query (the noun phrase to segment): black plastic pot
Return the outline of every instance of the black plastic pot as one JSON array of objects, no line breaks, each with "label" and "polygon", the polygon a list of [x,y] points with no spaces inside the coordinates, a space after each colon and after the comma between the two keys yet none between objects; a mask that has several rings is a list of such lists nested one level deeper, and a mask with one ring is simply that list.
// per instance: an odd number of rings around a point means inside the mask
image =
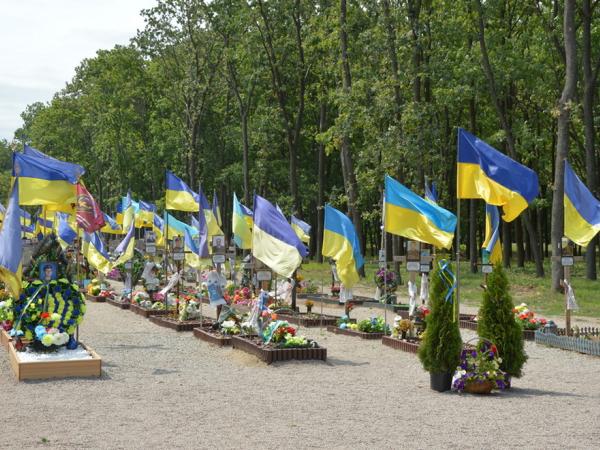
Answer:
[{"label": "black plastic pot", "polygon": [[430,372],[430,385],[431,389],[439,392],[443,392],[447,391],[451,389],[452,376],[452,372]]}]

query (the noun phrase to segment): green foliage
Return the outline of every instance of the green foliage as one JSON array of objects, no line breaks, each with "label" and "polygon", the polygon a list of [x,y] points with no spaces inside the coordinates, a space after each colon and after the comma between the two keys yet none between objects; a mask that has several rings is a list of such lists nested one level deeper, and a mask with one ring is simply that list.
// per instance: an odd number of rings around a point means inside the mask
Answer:
[{"label": "green foliage", "polygon": [[426,329],[418,354],[424,369],[434,373],[451,371],[455,369],[459,363],[462,347],[462,343],[457,314],[454,303],[456,302],[455,294],[446,302],[447,287],[440,275],[439,262],[436,262],[431,278],[432,282],[430,296],[430,304],[431,312],[426,318]]},{"label": "green foliage", "polygon": [[487,280],[487,287],[483,295],[483,301],[479,309],[478,332],[480,337],[488,339],[497,346],[499,354],[502,359],[501,369],[513,377],[520,377],[522,373],[522,368],[527,359],[524,349],[522,329],[514,318],[512,297],[509,293],[508,279],[501,265],[496,265]]},{"label": "green foliage", "polygon": [[380,317],[368,319],[361,320],[358,324],[358,330],[367,333],[384,333],[389,334],[389,326],[385,323],[384,318],[380,316]]}]

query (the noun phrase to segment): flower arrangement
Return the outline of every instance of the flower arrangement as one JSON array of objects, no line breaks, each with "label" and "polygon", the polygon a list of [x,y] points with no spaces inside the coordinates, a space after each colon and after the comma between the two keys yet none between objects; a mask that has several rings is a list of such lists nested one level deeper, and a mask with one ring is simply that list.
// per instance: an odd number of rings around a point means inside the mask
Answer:
[{"label": "flower arrangement", "polygon": [[141,291],[137,290],[139,291],[134,291],[132,295],[132,302],[141,306],[141,303],[150,299],[149,295],[145,291]]},{"label": "flower arrangement", "polygon": [[[39,325],[34,329],[35,335],[34,348],[43,351],[52,351],[58,349],[58,347],[65,345],[69,342],[70,337],[68,333],[62,332],[58,329],[53,327],[47,327],[43,325]],[[56,317],[52,318],[56,320]]]},{"label": "flower arrangement", "polygon": [[319,289],[318,285],[310,280],[307,280],[304,284],[302,288],[302,291],[307,294],[314,294],[318,293]]},{"label": "flower arrangement", "polygon": [[305,303],[305,305],[307,309],[307,313],[311,313],[312,309],[314,306],[314,302],[310,300],[307,300]]},{"label": "flower arrangement", "polygon": [[547,324],[547,320],[543,318],[535,317],[535,313],[529,309],[525,303],[521,303],[521,304],[513,309],[513,313],[515,314],[515,320],[523,329],[528,330],[536,330],[546,325]]},{"label": "flower arrangement", "polygon": [[[160,310],[165,310],[165,306],[163,302],[161,301],[154,301],[156,302],[152,303],[150,309],[155,310],[162,311]],[[148,301],[149,303],[149,300]]]},{"label": "flower arrangement", "polygon": [[502,360],[499,356],[496,346],[488,340],[483,339],[473,348],[466,348],[462,350],[460,358],[460,365],[457,367],[452,380],[452,390],[460,392],[465,390],[475,392],[488,392],[493,389],[504,390],[508,384],[508,380],[507,375],[499,368]]},{"label": "flower arrangement", "polygon": [[221,325],[220,331],[224,334],[227,335],[237,335],[241,333],[241,329],[237,322],[234,320],[225,320]]},{"label": "flower arrangement", "polygon": [[97,296],[99,295],[102,289],[102,288],[98,279],[92,279],[86,290],[88,295]]},{"label": "flower arrangement", "polygon": [[424,321],[426,317],[431,313],[430,309],[425,305],[419,305],[415,310],[414,314],[415,318],[416,319]]},{"label": "flower arrangement", "polygon": [[107,278],[114,280],[119,280],[123,277],[121,277],[121,273],[117,267],[116,267],[107,273]]},{"label": "flower arrangement", "polygon": [[394,325],[392,329],[392,335],[397,338],[401,336],[404,339],[408,333],[414,329],[414,325],[412,321],[407,319],[404,319],[397,315],[394,319]]},{"label": "flower arrangement", "polygon": [[190,296],[183,296],[179,301],[179,321],[193,320],[200,317],[200,310],[199,308],[200,304]]},{"label": "flower arrangement", "polygon": [[4,298],[0,302],[0,328],[6,331],[10,330],[12,327],[12,325],[14,318],[12,303],[13,305],[12,299],[9,297],[5,299]]},{"label": "flower arrangement", "polygon": [[387,269],[381,268],[377,270],[374,276],[374,280],[378,288],[382,291],[385,289],[387,293],[393,293],[396,289],[398,285],[398,277],[396,273]]},{"label": "flower arrangement", "polygon": [[14,322],[13,327],[10,331],[11,336],[22,336],[29,341],[33,341],[36,335],[36,327],[41,324],[47,329],[55,329],[59,332],[73,335],[78,325],[82,322],[86,309],[84,296],[79,290],[79,286],[70,283],[67,279],[62,278],[57,280],[53,280],[46,285],[39,280],[35,280],[31,282],[23,282],[21,294],[18,299],[13,299],[12,303]]},{"label": "flower arrangement", "polygon": [[384,319],[382,316],[376,317],[374,316],[369,319],[365,319],[358,322],[357,329],[362,332],[369,333],[382,333],[389,334],[390,330],[389,325],[386,324]]},{"label": "flower arrangement", "polygon": [[253,300],[253,294],[250,288],[246,287],[242,287],[244,288],[234,289],[232,299],[230,300],[230,304],[245,305],[250,305]]},{"label": "flower arrangement", "polygon": [[296,329],[286,321],[273,320],[263,331],[263,341],[267,344],[271,344],[276,347],[287,348],[298,348],[317,347],[317,343],[302,336],[296,335]]}]

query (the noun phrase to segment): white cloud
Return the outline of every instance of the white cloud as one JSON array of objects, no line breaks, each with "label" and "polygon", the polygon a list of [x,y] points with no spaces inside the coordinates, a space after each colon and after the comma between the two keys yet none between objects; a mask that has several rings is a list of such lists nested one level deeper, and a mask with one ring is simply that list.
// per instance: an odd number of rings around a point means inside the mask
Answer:
[{"label": "white cloud", "polygon": [[118,44],[125,44],[145,25],[139,11],[156,5],[156,0],[0,0],[1,17],[0,32],[0,138],[12,139],[15,129],[21,126],[20,114],[28,104],[38,101],[46,102],[72,78],[76,66],[85,58],[93,57],[98,49],[109,49]]}]

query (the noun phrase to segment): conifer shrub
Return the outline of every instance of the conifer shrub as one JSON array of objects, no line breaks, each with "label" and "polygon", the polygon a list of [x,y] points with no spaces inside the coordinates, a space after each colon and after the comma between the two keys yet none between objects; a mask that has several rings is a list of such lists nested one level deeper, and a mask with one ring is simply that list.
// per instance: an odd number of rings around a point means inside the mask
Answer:
[{"label": "conifer shrub", "polygon": [[522,373],[522,368],[527,359],[524,349],[524,342],[522,330],[514,318],[512,297],[509,292],[508,280],[504,270],[500,264],[496,264],[492,272],[488,276],[486,289],[483,295],[483,301],[479,309],[478,330],[479,337],[488,339],[495,344],[502,362],[500,368],[512,377],[520,377]]},{"label": "conifer shrub", "polygon": [[446,300],[448,286],[442,277],[441,268],[446,263],[451,271],[451,266],[446,260],[441,260],[436,263],[431,278],[430,307],[431,311],[426,318],[426,330],[419,349],[418,355],[425,370],[433,373],[450,372],[454,371],[459,364],[462,347],[462,341],[459,328],[458,315],[458,308],[453,305],[456,301],[455,292]]}]

